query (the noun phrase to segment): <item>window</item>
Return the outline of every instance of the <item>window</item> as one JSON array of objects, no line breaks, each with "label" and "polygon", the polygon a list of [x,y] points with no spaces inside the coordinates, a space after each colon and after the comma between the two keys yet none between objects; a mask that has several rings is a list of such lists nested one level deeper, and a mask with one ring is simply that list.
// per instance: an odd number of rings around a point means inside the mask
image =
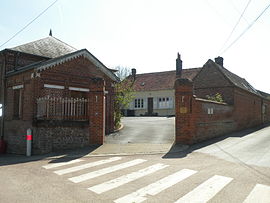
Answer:
[{"label": "window", "polygon": [[161,109],[168,108],[172,108],[172,98],[170,97],[162,97],[164,98],[159,98],[158,101],[158,107]]},{"label": "window", "polygon": [[13,116],[15,119],[19,119],[21,117],[22,101],[22,92],[21,90],[23,89],[14,89],[14,99],[13,103],[14,101],[13,105],[14,103],[13,112]]},{"label": "window", "polygon": [[134,101],[134,108],[136,109],[140,109],[144,108],[144,100],[140,98],[136,99]]}]

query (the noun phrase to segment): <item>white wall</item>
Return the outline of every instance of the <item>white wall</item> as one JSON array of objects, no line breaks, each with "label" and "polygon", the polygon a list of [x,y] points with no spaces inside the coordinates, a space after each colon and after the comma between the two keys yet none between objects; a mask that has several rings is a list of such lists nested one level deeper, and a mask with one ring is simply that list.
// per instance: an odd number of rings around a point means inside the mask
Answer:
[{"label": "white wall", "polygon": [[[129,104],[129,110],[135,110],[135,116],[144,115],[148,110],[147,102],[149,97],[151,98],[152,96],[153,100],[153,112],[156,113],[161,116],[173,115],[175,114],[174,105],[174,90],[162,90],[158,91],[152,91],[138,92],[134,92],[134,97],[133,101]],[[168,108],[160,108],[158,105],[158,99],[163,97],[167,97],[172,98],[171,106]],[[135,109],[134,106],[134,99],[137,99],[135,98],[139,98],[144,100],[144,103],[143,108],[139,109]]]}]

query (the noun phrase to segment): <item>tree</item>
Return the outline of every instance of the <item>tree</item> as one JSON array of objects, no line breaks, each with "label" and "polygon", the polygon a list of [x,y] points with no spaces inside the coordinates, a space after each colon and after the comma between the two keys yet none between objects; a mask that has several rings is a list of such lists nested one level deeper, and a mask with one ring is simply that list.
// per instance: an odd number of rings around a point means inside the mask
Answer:
[{"label": "tree", "polygon": [[208,95],[205,97],[209,100],[219,102],[224,102],[222,95],[220,93],[216,93],[214,96],[210,96]]},{"label": "tree", "polygon": [[114,69],[117,69],[116,75],[120,78],[120,82],[115,85],[115,89],[116,95],[115,94],[114,115],[114,121],[115,129],[119,129],[119,128],[121,124],[122,112],[121,110],[128,107],[129,103],[132,101],[133,97],[133,87],[134,79],[131,77],[129,77],[132,70],[126,67],[121,67],[119,66]]}]

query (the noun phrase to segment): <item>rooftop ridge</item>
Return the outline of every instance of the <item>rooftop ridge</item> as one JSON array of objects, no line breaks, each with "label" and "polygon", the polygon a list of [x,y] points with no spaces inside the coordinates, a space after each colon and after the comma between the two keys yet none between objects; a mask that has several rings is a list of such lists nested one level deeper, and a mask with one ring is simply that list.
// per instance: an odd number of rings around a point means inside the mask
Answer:
[{"label": "rooftop ridge", "polygon": [[57,40],[62,43],[76,50],[80,50],[74,47],[59,39],[53,36],[49,36],[47,37],[51,37],[55,39],[56,40]]},{"label": "rooftop ridge", "polygon": [[[165,73],[172,72],[176,72],[176,70],[170,70],[166,71],[162,71],[156,72],[140,73],[135,75],[141,75],[152,74]],[[200,69],[203,67],[197,67],[195,68],[190,68],[182,69],[183,70],[187,70],[185,71],[189,70]]]},{"label": "rooftop ridge", "polygon": [[8,49],[36,55],[50,58],[54,58],[63,55],[77,51],[79,49],[77,49],[70,45],[65,42],[64,42],[57,38],[52,36],[49,36],[44,38],[32,41],[15,47],[9,48]]}]

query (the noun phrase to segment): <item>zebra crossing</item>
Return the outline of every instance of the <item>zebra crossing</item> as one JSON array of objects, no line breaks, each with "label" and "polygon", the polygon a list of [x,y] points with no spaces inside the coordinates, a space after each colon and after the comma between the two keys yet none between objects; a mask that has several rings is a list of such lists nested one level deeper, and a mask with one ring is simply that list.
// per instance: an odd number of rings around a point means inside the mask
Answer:
[{"label": "zebra crossing", "polygon": [[[104,182],[96,183],[85,189],[98,195],[114,190],[119,189],[117,188],[148,176],[154,175],[156,173],[171,167],[170,165],[161,163],[155,163],[146,167],[143,165],[149,162],[144,159],[125,160],[125,157],[112,157],[110,158],[103,158],[97,161],[90,161],[86,159],[77,159],[70,161],[56,163],[52,163],[42,166],[45,169],[51,171],[60,176],[70,176],[66,179],[76,184],[83,182],[87,184],[89,180],[102,176],[109,175],[115,172],[125,173],[118,177],[110,179]],[[162,192],[178,184],[185,180],[188,181],[193,175],[201,173],[199,171],[188,169],[181,169],[155,181],[141,186],[126,194],[113,200],[116,203],[126,203],[130,202],[135,203],[139,203],[148,200]],[[229,184],[235,180],[232,178],[219,175],[213,175],[182,196],[179,196],[175,203],[200,202],[207,202],[213,198],[226,187],[229,187]],[[270,202],[270,186],[260,184],[256,184],[247,196],[243,203],[260,202],[265,203]],[[125,172],[126,169],[133,169],[134,166],[138,168],[130,172]],[[104,168],[94,170],[93,168],[99,166]],[[79,176],[78,173],[82,173]]]}]

